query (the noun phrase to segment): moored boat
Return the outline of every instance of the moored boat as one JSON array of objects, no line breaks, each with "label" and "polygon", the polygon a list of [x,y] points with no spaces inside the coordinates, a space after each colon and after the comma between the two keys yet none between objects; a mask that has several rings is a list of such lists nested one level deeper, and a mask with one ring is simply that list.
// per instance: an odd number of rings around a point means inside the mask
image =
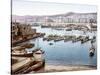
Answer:
[{"label": "moored boat", "polygon": [[94,46],[92,46],[89,51],[89,55],[92,56],[94,56],[95,49]]}]

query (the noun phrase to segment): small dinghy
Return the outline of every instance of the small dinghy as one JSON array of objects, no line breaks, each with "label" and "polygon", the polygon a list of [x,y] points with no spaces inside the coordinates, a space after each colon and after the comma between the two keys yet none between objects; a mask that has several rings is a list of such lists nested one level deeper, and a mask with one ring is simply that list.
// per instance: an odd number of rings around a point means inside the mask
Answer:
[{"label": "small dinghy", "polygon": [[49,45],[53,45],[53,43],[49,43]]}]

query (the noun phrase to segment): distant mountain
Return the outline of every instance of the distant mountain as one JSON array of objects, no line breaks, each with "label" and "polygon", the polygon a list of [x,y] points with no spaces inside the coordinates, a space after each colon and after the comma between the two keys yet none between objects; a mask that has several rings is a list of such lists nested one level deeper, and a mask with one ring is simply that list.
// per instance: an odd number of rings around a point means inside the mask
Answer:
[{"label": "distant mountain", "polygon": [[94,13],[77,13],[73,12],[69,12],[64,14],[50,15],[48,16],[49,15],[39,16],[32,16],[28,15],[24,16],[12,15],[12,20],[14,23],[15,19],[17,22],[25,23],[25,22],[29,23],[34,22],[89,22],[91,18],[94,22],[97,22],[97,13],[96,12]]}]

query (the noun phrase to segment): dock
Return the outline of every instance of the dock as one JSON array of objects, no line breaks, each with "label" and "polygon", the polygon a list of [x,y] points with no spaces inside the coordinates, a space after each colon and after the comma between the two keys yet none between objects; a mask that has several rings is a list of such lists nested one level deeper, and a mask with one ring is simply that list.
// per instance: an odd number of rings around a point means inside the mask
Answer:
[{"label": "dock", "polygon": [[22,38],[21,36],[22,39],[16,40],[13,40],[12,42],[12,46],[13,46],[20,43],[33,39],[40,37],[42,37],[46,34],[42,33],[37,33],[33,35],[28,35],[32,37],[25,36],[28,38],[23,39],[25,37]]}]

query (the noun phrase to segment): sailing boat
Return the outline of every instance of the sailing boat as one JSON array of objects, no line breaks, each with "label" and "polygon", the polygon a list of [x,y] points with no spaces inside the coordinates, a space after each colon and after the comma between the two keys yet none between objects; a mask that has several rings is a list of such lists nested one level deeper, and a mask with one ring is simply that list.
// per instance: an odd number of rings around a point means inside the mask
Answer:
[{"label": "sailing boat", "polygon": [[94,56],[95,48],[93,44],[92,45],[92,46],[89,51],[89,54],[91,57]]}]

